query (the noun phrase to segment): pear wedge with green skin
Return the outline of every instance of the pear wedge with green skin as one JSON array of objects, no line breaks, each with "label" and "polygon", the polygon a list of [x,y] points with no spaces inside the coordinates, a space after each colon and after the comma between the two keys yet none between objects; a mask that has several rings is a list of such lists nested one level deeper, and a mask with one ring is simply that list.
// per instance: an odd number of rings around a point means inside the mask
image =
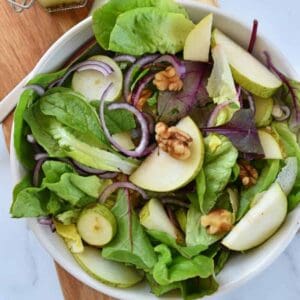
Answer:
[{"label": "pear wedge with green skin", "polygon": [[184,60],[207,62],[209,61],[209,53],[211,41],[211,35],[213,19],[213,14],[210,14],[205,17],[191,30],[186,39],[185,42],[183,53]]},{"label": "pear wedge with green skin", "polygon": [[194,179],[202,167],[204,156],[204,144],[202,135],[198,127],[190,117],[185,117],[175,126],[190,135],[193,140],[190,146],[191,156],[185,160],[179,160],[174,158],[167,153],[157,148],[150,154],[134,172],[130,177],[129,180],[136,185],[146,190],[158,192],[166,192],[175,190],[186,185]]},{"label": "pear wedge with green skin", "polygon": [[228,37],[222,32],[218,29],[214,29],[212,36],[212,45],[218,44],[222,46],[227,56],[229,63],[231,67],[233,76],[236,82],[245,89],[255,95],[264,98],[268,98],[272,96],[283,83],[272,73],[258,60],[252,55],[247,51]]},{"label": "pear wedge with green skin", "polygon": [[142,280],[144,276],[143,272],[137,270],[122,263],[114,262],[103,258],[99,249],[89,246],[85,246],[84,252],[77,254],[73,254],[76,261],[77,261],[84,271],[86,271],[89,275],[103,283],[113,287],[126,288],[132,286],[136,284]]},{"label": "pear wedge with green skin", "polygon": [[146,229],[151,230],[155,230],[167,233],[171,236],[176,239],[178,238],[178,231],[171,221],[170,220],[162,204],[158,199],[152,198],[152,199],[147,202],[147,203],[142,209],[139,214],[140,222]]},{"label": "pear wedge with green skin", "polygon": [[271,186],[254,205],[221,242],[223,245],[232,250],[239,251],[244,251],[255,247],[263,243],[268,239],[276,232],[283,222],[287,213],[287,199],[279,184],[275,182]]},{"label": "pear wedge with green skin", "polygon": [[105,77],[102,73],[95,70],[86,70],[74,73],[72,80],[72,87],[75,91],[80,93],[86,97],[86,99],[90,101],[99,99],[109,84],[114,83],[110,89],[107,94],[105,101],[113,101],[119,97],[121,93],[123,82],[123,77],[122,72],[119,67],[114,60],[107,56],[100,55],[96,55],[89,58],[88,60],[93,60],[105,63],[109,65],[113,70],[111,74]]},{"label": "pear wedge with green skin", "polygon": [[288,157],[285,161],[285,165],[280,172],[277,177],[276,181],[281,187],[285,194],[288,195],[291,191],[296,181],[298,170],[298,165],[297,158],[295,157]]},{"label": "pear wedge with green skin", "polygon": [[255,123],[257,127],[262,127],[267,126],[271,123],[272,119],[273,102],[273,98],[263,98],[255,96],[254,95],[255,113]]},{"label": "pear wedge with green skin", "polygon": [[258,131],[258,135],[264,152],[265,158],[266,159],[283,159],[285,155],[283,148],[281,145],[279,140],[275,134],[275,133],[270,130],[266,129],[259,129]]},{"label": "pear wedge with green skin", "polygon": [[113,133],[112,137],[120,146],[127,150],[131,150],[135,148],[135,146],[132,140],[129,132],[122,132],[114,134]]},{"label": "pear wedge with green skin", "polygon": [[117,229],[117,224],[116,220],[114,216],[108,208],[104,205],[99,204],[95,204],[95,205],[85,208],[81,213],[78,219],[77,224],[77,228],[80,235],[83,240],[88,244],[94,246],[100,247],[105,245],[109,243],[112,239],[116,233]]}]

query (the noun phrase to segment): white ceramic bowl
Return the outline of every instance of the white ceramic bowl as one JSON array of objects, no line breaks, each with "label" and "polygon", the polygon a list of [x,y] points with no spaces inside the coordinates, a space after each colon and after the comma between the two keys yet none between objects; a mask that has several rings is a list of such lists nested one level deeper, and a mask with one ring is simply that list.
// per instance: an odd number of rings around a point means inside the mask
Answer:
[{"label": "white ceramic bowl", "polygon": [[[218,277],[220,287],[218,291],[215,295],[219,295],[238,287],[251,278],[257,275],[274,261],[285,249],[293,238],[299,227],[300,215],[300,206],[289,214],[284,224],[281,228],[273,237],[260,247],[245,254],[241,254],[233,256],[224,269]],[[35,219],[30,219],[29,224],[31,229],[44,247],[50,254],[61,266],[78,279],[96,290],[120,299],[141,300],[156,299],[156,297],[150,293],[147,284],[143,283],[133,287],[126,289],[113,288],[103,284],[92,278],[77,264],[61,239],[55,234],[51,233],[47,227],[39,225]],[[93,35],[91,27],[92,21],[89,17],[64,34],[45,54],[39,62],[31,74],[33,76],[39,73],[43,73],[55,70],[81,45]],[[247,46],[251,30],[251,24],[247,25],[220,10],[191,1],[184,1],[177,1],[184,5],[194,22],[198,21],[204,16],[211,12],[214,12],[214,25],[226,33],[243,46]],[[290,77],[296,77],[295,73],[288,63],[286,59],[275,46],[268,42],[266,38],[259,34],[254,53],[258,56],[264,50],[268,50],[272,57],[274,63]],[[11,156],[11,164],[13,179],[16,184],[21,179],[24,171],[18,161],[14,152],[13,147],[11,147],[12,151]],[[175,299],[176,295],[170,298]]]}]

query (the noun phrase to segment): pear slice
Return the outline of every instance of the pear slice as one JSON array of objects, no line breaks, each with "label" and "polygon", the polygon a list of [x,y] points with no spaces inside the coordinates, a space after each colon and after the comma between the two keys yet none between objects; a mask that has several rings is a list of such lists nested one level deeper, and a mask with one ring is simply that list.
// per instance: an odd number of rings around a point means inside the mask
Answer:
[{"label": "pear slice", "polygon": [[280,86],[281,86],[282,82],[272,73],[259,61],[253,56],[239,45],[232,40],[219,30],[214,28],[212,35],[212,44],[218,44],[222,46],[227,56],[229,63],[231,67],[233,76],[236,82],[244,88],[255,95],[263,98],[267,98],[273,95]]},{"label": "pear slice", "polygon": [[117,224],[116,220],[114,216],[108,208],[104,205],[98,204],[94,205],[84,209],[81,213],[78,219],[77,224],[78,231],[81,237],[84,241],[90,245],[96,246],[100,247],[105,245],[110,242],[116,233],[117,229]]},{"label": "pear slice", "polygon": [[239,251],[244,251],[256,247],[264,242],[274,234],[283,222],[287,213],[287,199],[279,184],[275,182],[262,196],[232,230],[221,242],[223,245],[232,250]]},{"label": "pear slice", "polygon": [[141,210],[139,215],[140,219],[140,223],[146,228],[150,230],[155,230],[167,233],[168,234],[174,238],[177,239],[177,230],[171,221],[166,213],[164,208],[162,204],[159,200],[153,198],[149,201],[147,203]]},{"label": "pear slice", "polygon": [[288,157],[285,161],[285,165],[280,172],[277,177],[276,182],[278,182],[285,194],[288,195],[291,191],[296,181],[298,170],[298,165],[297,158],[295,157]]},{"label": "pear slice", "polygon": [[89,58],[88,60],[93,60],[105,63],[111,67],[114,71],[109,75],[105,77],[102,73],[95,70],[86,70],[74,73],[72,80],[72,87],[75,91],[80,93],[86,97],[90,101],[99,99],[109,84],[113,83],[112,87],[110,88],[106,97],[105,101],[113,101],[118,98],[121,93],[123,81],[123,77],[122,72],[119,67],[114,60],[107,56],[100,55],[96,55]]},{"label": "pear slice", "polygon": [[176,127],[189,134],[193,140],[190,147],[191,153],[190,157],[185,160],[179,160],[172,157],[167,153],[157,148],[147,157],[136,171],[129,178],[131,182],[140,187],[147,190],[161,192],[173,191],[187,184],[194,179],[202,167],[204,156],[204,146],[202,134],[197,126],[190,117],[184,117],[176,126]]},{"label": "pear slice", "polygon": [[114,287],[126,288],[134,285],[141,281],[144,277],[142,272],[138,271],[131,267],[126,266],[122,263],[115,262],[102,258],[100,250],[90,246],[85,246],[84,252],[77,254],[73,254],[74,258],[85,271],[90,275],[101,282]]},{"label": "pear slice", "polygon": [[272,98],[263,98],[255,96],[254,98],[255,108],[255,123],[257,127],[262,127],[266,126],[270,124],[272,120],[273,100]]},{"label": "pear slice", "polygon": [[275,134],[270,131],[266,129],[260,129],[258,130],[258,134],[263,150],[265,155],[265,159],[283,159],[284,157],[284,153],[283,149],[280,144],[278,139],[276,138]]},{"label": "pear slice", "polygon": [[129,132],[121,132],[119,133],[113,134],[112,137],[118,144],[127,150],[131,150],[135,148],[135,146],[132,140],[131,136]]},{"label": "pear slice", "polygon": [[213,19],[213,14],[209,14],[200,21],[191,31],[186,38],[183,53],[184,60],[198,61],[203,62],[209,62],[209,54],[211,39],[211,35]]}]

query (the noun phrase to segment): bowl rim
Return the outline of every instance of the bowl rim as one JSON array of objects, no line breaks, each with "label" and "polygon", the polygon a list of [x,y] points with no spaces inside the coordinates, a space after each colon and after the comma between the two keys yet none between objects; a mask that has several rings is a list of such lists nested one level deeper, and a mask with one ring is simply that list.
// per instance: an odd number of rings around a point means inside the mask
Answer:
[{"label": "bowl rim", "polygon": [[[119,299],[123,297],[122,289],[116,289],[101,283],[98,285],[88,281],[84,278],[82,278],[81,274],[73,269],[72,265],[68,264],[52,245],[46,235],[40,233],[36,228],[36,219],[32,218],[27,220],[29,227],[44,248],[56,262],[78,280],[98,291]],[[289,235],[286,236],[280,246],[275,249],[273,253],[270,253],[263,262],[256,267],[254,271],[250,272],[240,279],[223,286],[213,295],[223,295],[228,292],[235,289],[256,276],[273,263],[276,259],[286,248],[292,240],[300,227],[300,221],[289,231]],[[41,58],[30,73],[29,77],[31,78],[38,73],[39,70],[52,54],[53,51],[58,48],[63,46],[66,42],[82,30],[82,28],[91,23],[93,17],[89,16],[64,33],[56,42],[54,42]],[[177,0],[178,3],[184,6],[188,5],[200,9],[202,8],[208,10],[214,14],[233,20],[241,26],[245,28],[249,29],[249,25],[248,25],[238,17],[229,12],[225,12],[218,8],[213,7],[209,5],[190,0]],[[11,151],[10,160],[10,167],[14,185],[20,178],[22,172],[15,151],[13,144],[13,139],[14,125],[13,123],[11,134],[11,140],[10,147]],[[261,40],[265,41],[268,46],[273,49],[284,59],[284,65],[289,71],[293,78],[298,78],[297,74],[286,57],[265,35],[260,33],[259,36]],[[297,214],[300,219],[300,206]]]}]

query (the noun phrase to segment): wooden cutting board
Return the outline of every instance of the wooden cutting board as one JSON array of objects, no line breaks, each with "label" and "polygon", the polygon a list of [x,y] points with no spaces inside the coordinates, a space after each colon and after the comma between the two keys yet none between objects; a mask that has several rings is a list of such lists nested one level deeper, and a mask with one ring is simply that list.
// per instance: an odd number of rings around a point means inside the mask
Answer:
[{"label": "wooden cutting board", "polygon": [[[49,14],[36,3],[31,9],[19,14],[15,13],[6,1],[2,0],[0,4],[0,89],[0,99],[4,98],[6,94],[18,84],[33,68],[43,54],[49,47],[56,40],[67,30],[87,16],[92,0],[86,8],[71,11]],[[113,298],[95,291],[74,278],[57,264],[55,264],[65,300],[113,300]],[[3,125],[3,130],[7,146],[9,149],[10,136],[12,121],[12,113],[5,121]],[[217,6],[217,0],[197,0],[210,4]]]}]

